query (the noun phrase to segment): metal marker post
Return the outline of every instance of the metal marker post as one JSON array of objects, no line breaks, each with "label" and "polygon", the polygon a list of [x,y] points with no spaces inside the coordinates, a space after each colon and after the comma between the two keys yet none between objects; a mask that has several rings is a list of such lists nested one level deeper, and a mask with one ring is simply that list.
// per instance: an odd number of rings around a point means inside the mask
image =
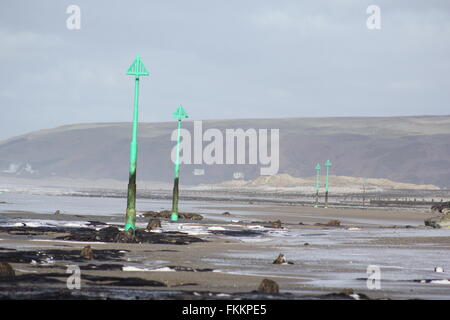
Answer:
[{"label": "metal marker post", "polygon": [[171,221],[178,221],[178,211],[179,189],[179,177],[180,161],[179,157],[180,149],[180,144],[181,120],[189,117],[185,111],[181,105],[180,105],[177,110],[173,113],[173,117],[178,119],[178,124],[176,154],[176,159],[174,171],[174,186],[173,191],[172,208]]},{"label": "metal marker post", "polygon": [[130,146],[130,157],[129,180],[127,198],[127,205],[124,231],[127,231],[131,228],[135,232],[136,212],[136,172],[137,158],[138,146],[137,141],[138,119],[138,108],[139,86],[139,80],[140,76],[148,76],[149,73],[142,62],[138,55],[126,73],[129,75],[134,75],[135,77],[134,111],[132,135]]},{"label": "metal marker post", "polygon": [[324,207],[327,208],[328,208],[328,191],[329,183],[328,185],[329,175],[329,168],[330,168],[332,164],[330,160],[328,160],[325,162],[326,170],[326,176],[325,193],[325,203]]},{"label": "metal marker post", "polygon": [[319,163],[318,162],[315,168],[316,172],[316,188],[315,203],[314,207],[318,208],[319,198],[319,193],[320,177],[320,173],[321,167]]}]

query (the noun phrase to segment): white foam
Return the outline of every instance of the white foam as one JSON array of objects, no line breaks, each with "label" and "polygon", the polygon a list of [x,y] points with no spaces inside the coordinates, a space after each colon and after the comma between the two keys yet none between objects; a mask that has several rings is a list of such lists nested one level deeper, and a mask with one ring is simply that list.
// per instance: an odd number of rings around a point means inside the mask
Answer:
[{"label": "white foam", "polygon": [[212,226],[214,227],[209,227],[208,230],[227,230],[225,228],[217,226]]},{"label": "white foam", "polygon": [[65,243],[82,244],[108,244],[105,242],[99,242],[81,241],[71,241],[65,240],[47,239],[32,239],[28,241],[41,242],[60,242]]},{"label": "white foam", "polygon": [[68,223],[64,224],[64,227],[86,227],[86,224],[84,223],[75,223],[71,222],[73,223]]},{"label": "white foam", "polygon": [[266,228],[260,225],[251,225],[246,228],[251,229],[264,229]]},{"label": "white foam", "polygon": [[158,268],[150,270],[151,271],[166,272],[175,272],[175,270],[171,268],[167,267],[160,267],[162,268]]},{"label": "white foam", "polygon": [[177,227],[178,231],[180,231],[186,233],[189,235],[204,235],[209,233],[204,226],[192,225],[180,225]]},{"label": "white foam", "polygon": [[175,270],[171,268],[167,267],[156,268],[154,269],[145,268],[130,266],[126,266],[122,267],[123,272],[124,271],[128,271],[147,272],[151,271],[162,272],[175,272]]},{"label": "white foam", "polygon": [[122,266],[122,271],[152,271],[149,269],[145,268],[141,268],[130,266],[124,266],[123,268]]},{"label": "white foam", "polygon": [[42,219],[37,220],[33,219],[31,220],[23,219],[15,220],[20,222],[6,223],[2,224],[2,226],[9,227],[22,227],[24,226],[33,228],[40,227],[56,227],[60,226],[65,227],[72,227],[76,228],[83,227],[89,227],[85,221],[73,221],[69,222],[63,221],[48,220]]},{"label": "white foam", "polygon": [[443,280],[432,280],[431,283],[436,284],[446,284],[446,285],[450,284],[450,280],[446,279],[441,279]]}]

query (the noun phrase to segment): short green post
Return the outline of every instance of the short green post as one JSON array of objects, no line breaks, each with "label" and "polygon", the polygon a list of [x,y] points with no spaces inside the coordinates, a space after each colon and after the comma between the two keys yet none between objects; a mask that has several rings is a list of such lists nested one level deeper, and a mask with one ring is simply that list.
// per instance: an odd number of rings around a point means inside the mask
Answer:
[{"label": "short green post", "polygon": [[314,207],[318,207],[319,200],[319,196],[320,178],[320,173],[321,167],[319,163],[318,162],[315,168],[316,172],[316,190],[315,199],[315,203]]},{"label": "short green post", "polygon": [[328,208],[328,197],[329,179],[329,170],[332,164],[330,160],[328,160],[325,162],[326,170],[326,175],[325,192],[325,203],[324,207],[327,208]]},{"label": "short green post", "polygon": [[172,208],[171,221],[178,221],[178,211],[179,189],[179,179],[180,161],[179,157],[180,149],[180,144],[181,120],[189,117],[185,111],[181,105],[180,105],[177,110],[173,113],[173,117],[177,119],[178,124],[177,133],[176,159],[174,170],[174,184],[173,191]]},{"label": "short green post", "polygon": [[126,73],[129,75],[134,75],[135,77],[134,111],[133,121],[132,136],[130,146],[130,158],[129,179],[127,197],[127,205],[124,231],[131,229],[135,232],[136,212],[136,174],[137,158],[138,146],[137,142],[138,120],[138,109],[139,87],[139,82],[140,76],[148,76],[149,73],[142,62],[139,55],[138,55]]}]

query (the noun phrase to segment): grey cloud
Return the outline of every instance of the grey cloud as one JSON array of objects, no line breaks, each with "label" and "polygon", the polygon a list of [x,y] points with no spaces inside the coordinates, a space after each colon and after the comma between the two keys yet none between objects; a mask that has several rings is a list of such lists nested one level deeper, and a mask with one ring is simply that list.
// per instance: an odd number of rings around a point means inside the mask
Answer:
[{"label": "grey cloud", "polygon": [[[422,114],[448,114],[450,67],[449,59],[450,5],[447,1],[286,1],[30,1],[1,1],[0,8],[0,67],[0,139],[38,129],[79,122],[114,122],[131,120],[133,82],[124,73],[138,52],[152,74],[142,81],[140,118],[146,122],[167,121],[179,103],[184,105],[192,119],[279,117],[401,115]],[[369,32],[366,27],[366,7],[371,4],[380,5],[382,12],[382,30]],[[82,30],[72,31],[66,29],[66,7],[71,4],[80,5],[82,15]]]}]

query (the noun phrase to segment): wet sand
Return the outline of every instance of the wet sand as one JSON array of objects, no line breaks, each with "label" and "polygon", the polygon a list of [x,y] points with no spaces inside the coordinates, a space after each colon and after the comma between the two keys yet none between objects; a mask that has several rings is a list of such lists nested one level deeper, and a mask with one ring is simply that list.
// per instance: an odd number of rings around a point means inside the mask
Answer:
[{"label": "wet sand", "polygon": [[[161,233],[180,232],[206,241],[183,245],[150,243],[136,244],[64,241],[54,239],[62,233],[48,232],[37,234],[0,229],[0,261],[9,261],[6,253],[57,250],[80,250],[89,243],[94,251],[113,250],[121,257],[80,261],[68,255],[66,259],[41,260],[36,263],[10,261],[18,276],[26,276],[15,282],[0,281],[0,298],[31,298],[30,290],[41,294],[41,298],[55,298],[54,294],[64,298],[76,297],[105,298],[180,299],[200,297],[225,299],[241,297],[257,289],[263,278],[275,280],[280,286],[281,298],[332,298],[324,295],[350,289],[372,298],[407,299],[411,298],[432,299],[450,299],[450,284],[430,282],[449,279],[450,230],[425,228],[422,221],[432,215],[430,210],[313,208],[304,206],[222,205],[211,206],[206,203],[201,206],[205,218],[200,221],[162,221]],[[16,224],[47,220],[60,223],[92,220],[121,225],[123,217],[114,215],[47,215],[28,212],[3,212],[1,217]],[[67,290],[67,265],[76,265],[81,267],[81,290]],[[371,290],[366,285],[368,265],[378,265],[381,269],[381,290]],[[279,253],[284,253],[292,265],[276,265],[272,263]],[[268,222],[281,219],[283,229],[270,228]],[[341,226],[328,226],[322,225],[332,219],[341,220]],[[144,227],[148,218],[138,217],[138,226]],[[42,282],[25,277],[30,275],[42,276]],[[436,266],[444,267],[445,273],[433,272]],[[229,217],[217,212],[230,211]],[[194,271],[174,271],[173,267],[183,270],[189,269]],[[127,284],[119,281],[134,278]]]},{"label": "wet sand", "polygon": [[[205,206],[206,209],[213,209],[226,211],[253,212],[258,212],[263,217],[267,216],[275,219],[278,217],[284,221],[293,223],[301,221],[308,223],[326,222],[332,219],[339,219],[343,221],[361,220],[361,224],[371,225],[372,224],[382,226],[393,222],[402,221],[406,224],[417,225],[423,225],[423,220],[434,215],[429,208],[418,209],[390,208],[351,208],[333,207],[325,208],[321,207],[317,208],[302,206],[281,205],[275,206],[253,206],[237,205],[230,209],[224,202],[223,206],[217,206],[213,207]],[[240,215],[250,218],[254,215],[245,215],[245,213]]]}]

